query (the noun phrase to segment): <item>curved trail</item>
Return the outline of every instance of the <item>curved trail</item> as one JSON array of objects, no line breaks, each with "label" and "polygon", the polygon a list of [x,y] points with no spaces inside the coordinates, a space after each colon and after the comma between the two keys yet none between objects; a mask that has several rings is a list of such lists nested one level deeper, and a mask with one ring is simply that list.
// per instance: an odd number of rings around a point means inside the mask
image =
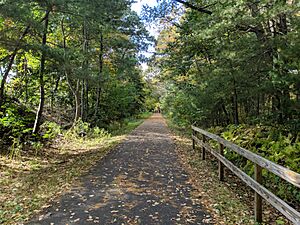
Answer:
[{"label": "curved trail", "polygon": [[209,224],[204,222],[209,220],[209,215],[205,213],[197,197],[193,197],[194,188],[190,182],[187,172],[185,172],[180,163],[175,149],[175,145],[170,135],[164,120],[160,114],[155,114],[127,136],[125,141],[94,167],[91,170],[88,175],[82,177],[80,185],[74,187],[71,192],[64,195],[54,203],[52,207],[44,210],[41,215],[28,224],[133,224],[143,224],[147,225],[154,224]]}]

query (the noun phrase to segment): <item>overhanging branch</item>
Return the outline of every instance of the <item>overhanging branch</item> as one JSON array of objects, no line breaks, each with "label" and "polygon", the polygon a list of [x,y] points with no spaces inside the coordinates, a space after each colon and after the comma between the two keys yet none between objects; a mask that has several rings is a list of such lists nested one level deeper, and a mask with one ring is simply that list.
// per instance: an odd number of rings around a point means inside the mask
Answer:
[{"label": "overhanging branch", "polygon": [[205,13],[211,15],[212,13],[212,11],[210,11],[204,8],[207,8],[205,7],[199,7],[194,5],[182,0],[175,0],[175,1],[184,5],[189,8],[196,10],[202,13]]}]

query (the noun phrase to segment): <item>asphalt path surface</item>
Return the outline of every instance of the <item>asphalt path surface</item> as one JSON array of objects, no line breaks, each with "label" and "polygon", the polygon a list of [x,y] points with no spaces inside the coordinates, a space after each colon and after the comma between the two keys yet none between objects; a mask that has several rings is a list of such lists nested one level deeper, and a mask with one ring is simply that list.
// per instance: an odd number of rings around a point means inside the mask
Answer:
[{"label": "asphalt path surface", "polygon": [[69,224],[143,224],[147,225],[156,224],[209,224],[210,217],[203,208],[199,200],[194,193],[196,191],[189,179],[189,175],[183,168],[178,157],[175,147],[176,147],[165,122],[160,114],[154,114],[130,134],[127,136],[126,140],[119,145],[95,166],[91,169],[89,173],[81,178],[79,184],[73,187],[71,191],[65,194],[51,204],[52,206],[44,210],[28,224],[45,224],[54,225]]}]

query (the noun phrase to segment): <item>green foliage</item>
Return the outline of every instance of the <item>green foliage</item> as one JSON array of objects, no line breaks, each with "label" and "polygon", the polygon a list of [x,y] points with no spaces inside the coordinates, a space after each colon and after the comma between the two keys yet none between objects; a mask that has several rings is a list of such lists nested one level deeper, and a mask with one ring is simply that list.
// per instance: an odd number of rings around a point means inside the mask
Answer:
[{"label": "green foliage", "polygon": [[19,138],[16,138],[12,137],[12,143],[10,147],[9,148],[9,154],[10,158],[15,158],[20,156],[20,153],[23,147],[23,146]]},{"label": "green foliage", "polygon": [[64,138],[68,140],[70,139],[72,140],[80,138],[92,138],[90,139],[96,138],[100,138],[98,139],[110,137],[110,134],[106,131],[105,130],[98,127],[90,127],[92,126],[88,123],[81,120],[78,120],[73,126],[72,128],[67,131],[64,135]]},{"label": "green foliage", "polygon": [[42,124],[41,128],[42,138],[50,140],[55,138],[62,133],[61,128],[57,123],[53,122],[46,121],[46,122]]},{"label": "green foliage", "polygon": [[142,123],[144,119],[146,119],[152,114],[148,112],[144,112],[125,119],[121,121],[115,122],[110,124],[107,129],[112,135],[120,135],[126,133],[128,133],[134,129]]},{"label": "green foliage", "polygon": [[199,121],[202,118],[201,111],[198,110],[196,105],[193,103],[195,99],[194,100],[194,96],[189,93],[182,90],[181,90],[175,86],[171,85],[168,89],[167,93],[163,99],[162,100],[162,111],[176,124],[181,127],[189,127],[194,121],[196,117]]},{"label": "green foliage", "polygon": [[146,119],[148,118],[153,114],[147,111],[145,112],[143,112],[137,115],[137,119]]},{"label": "green foliage", "polygon": [[300,147],[299,136],[294,136],[286,131],[266,126],[259,125],[253,126],[240,125],[238,126],[228,126],[221,134],[222,137],[237,144],[238,145],[269,159],[272,161],[289,168],[297,172],[300,172],[299,164],[300,156]]},{"label": "green foliage", "polygon": [[158,85],[158,84],[157,80],[153,79],[146,79],[144,90],[144,96],[145,94],[144,101],[144,107],[146,111],[152,112],[159,109],[160,105],[161,89]]},{"label": "green foliage", "polygon": [[[222,136],[223,138],[249,150],[271,161],[288,168],[300,174],[299,162],[300,164],[300,150],[299,133],[296,137],[284,130],[267,126],[258,125],[254,126],[241,125],[237,126],[232,125],[223,129],[219,128],[211,128],[210,131]],[[273,191],[282,198],[293,204],[300,201],[300,193],[298,189],[292,185],[282,181],[283,180],[275,175],[264,170],[263,173],[265,184],[269,189]],[[250,175],[253,176],[254,172],[254,165],[249,161],[245,160],[245,158],[227,149],[225,152],[226,159],[227,158],[241,168]]]},{"label": "green foliage", "polygon": [[5,105],[5,110],[6,111],[2,112],[2,116],[0,119],[0,125],[1,145],[7,145],[5,146],[13,145],[11,149],[15,149],[15,148],[20,145],[18,144],[25,141],[31,133],[32,129],[31,127],[34,120],[34,114],[33,114],[24,107],[20,107],[13,104],[9,104]]},{"label": "green foliage", "polygon": [[[106,116],[103,119],[108,125],[110,121],[117,121],[131,116],[137,113],[140,107],[136,107],[139,103],[139,94],[134,84],[115,81],[108,84],[107,91],[103,97],[103,101],[107,104],[105,108],[103,108],[104,114],[101,115]],[[115,104],[108,104],[113,102]]]},{"label": "green foliage", "polygon": [[[162,97],[172,99],[166,100],[164,108],[175,116],[174,120],[181,124],[188,123],[195,123],[204,127],[219,126],[242,123],[251,124],[261,123],[266,124],[283,124],[287,128],[299,132],[300,79],[299,72],[299,51],[295,52],[299,44],[299,14],[295,13],[297,9],[297,2],[271,2],[259,1],[255,2],[243,1],[230,1],[215,5],[213,1],[195,1],[195,5],[209,5],[208,9],[214,13],[210,15],[200,13],[196,10],[187,10],[182,14],[172,13],[168,21],[174,17],[171,23],[163,19],[161,23],[164,27],[159,36],[156,47],[157,53],[154,64],[161,71],[160,78],[168,92]],[[167,8],[171,8],[170,3],[163,1]],[[178,103],[177,107],[173,107],[174,103]],[[189,106],[184,100],[188,100]],[[189,117],[195,115],[194,119]]]},{"label": "green foliage", "polygon": [[276,224],[280,225],[284,225],[285,223],[283,219],[277,219],[276,222]]},{"label": "green foliage", "polygon": [[[164,27],[159,36],[156,46],[157,55],[153,61],[153,70],[160,70],[159,79],[165,90],[162,96],[162,104],[163,112],[178,126],[187,128],[192,124],[205,128],[214,127],[214,132],[235,143],[274,162],[289,168],[299,173],[300,153],[299,143],[300,121],[300,96],[299,31],[300,19],[298,10],[299,6],[295,1],[226,1],[216,5],[214,1],[205,1],[197,0],[192,3],[198,6],[206,6],[212,13],[211,15],[190,9],[180,13],[172,12],[166,19],[162,18],[160,23]],[[264,172],[266,179],[266,186],[292,204],[299,201],[299,191],[294,187],[283,182],[275,176]],[[253,175],[253,164],[232,151],[225,149],[226,157],[245,170],[249,175]],[[147,12],[159,13],[165,3],[165,9],[171,9],[173,4],[168,1],[160,1],[164,3]],[[210,143],[217,147],[216,143]]]},{"label": "green foliage", "polygon": [[[58,135],[64,133],[64,129],[69,128],[73,125],[71,133],[78,137],[80,131],[90,136],[105,135],[101,129],[109,127],[110,123],[118,123],[126,118],[137,114],[145,109],[144,103],[147,96],[150,92],[144,81],[139,64],[141,58],[140,51],[146,51],[153,38],[149,34],[141,20],[135,12],[131,11],[132,1],[123,0],[107,1],[92,1],[88,2],[81,0],[71,2],[64,0],[42,1],[28,0],[30,1],[5,0],[0,2],[0,69],[1,81],[4,87],[0,92],[0,105],[4,114],[0,115],[0,128],[2,145],[10,145],[17,142],[34,144],[42,139],[42,142],[52,140]],[[18,113],[19,108],[30,109],[30,120],[27,121],[29,113]],[[10,99],[13,99],[14,103],[9,105]],[[32,129],[36,125],[36,129]]]}]

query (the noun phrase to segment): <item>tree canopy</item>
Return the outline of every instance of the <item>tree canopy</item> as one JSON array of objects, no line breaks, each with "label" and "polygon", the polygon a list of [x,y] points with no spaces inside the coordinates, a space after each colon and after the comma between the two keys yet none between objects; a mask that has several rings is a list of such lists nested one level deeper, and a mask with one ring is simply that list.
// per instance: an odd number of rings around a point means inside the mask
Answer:
[{"label": "tree canopy", "polygon": [[291,129],[299,131],[299,103],[300,99],[299,52],[299,5],[294,1],[257,1],[242,0],[238,1],[224,1],[216,3],[212,1],[192,1],[195,6],[207,6],[212,14],[204,13],[187,6],[184,12],[165,23],[165,27],[160,34],[156,45],[157,53],[155,63],[160,69],[161,79],[166,85],[168,92],[163,101],[165,110],[175,116],[183,119],[183,123],[199,123],[205,126],[251,123],[285,124]]},{"label": "tree canopy", "polygon": [[[81,120],[97,125],[104,126],[113,121],[127,117],[143,110],[143,104],[145,96],[145,84],[139,64],[142,59],[140,52],[146,49],[153,39],[136,13],[131,8],[132,1],[125,0],[105,1],[86,1],[78,0],[74,1],[56,0],[39,1],[33,0],[27,1],[5,0],[0,2],[0,61],[1,83],[0,96],[1,116],[4,121],[11,120],[14,113],[10,110],[17,105],[21,105],[36,115],[28,121],[17,122],[33,129],[28,129],[27,133],[39,133],[41,123],[47,118],[52,117],[56,122]],[[2,126],[12,126],[12,123],[3,123]]]}]

